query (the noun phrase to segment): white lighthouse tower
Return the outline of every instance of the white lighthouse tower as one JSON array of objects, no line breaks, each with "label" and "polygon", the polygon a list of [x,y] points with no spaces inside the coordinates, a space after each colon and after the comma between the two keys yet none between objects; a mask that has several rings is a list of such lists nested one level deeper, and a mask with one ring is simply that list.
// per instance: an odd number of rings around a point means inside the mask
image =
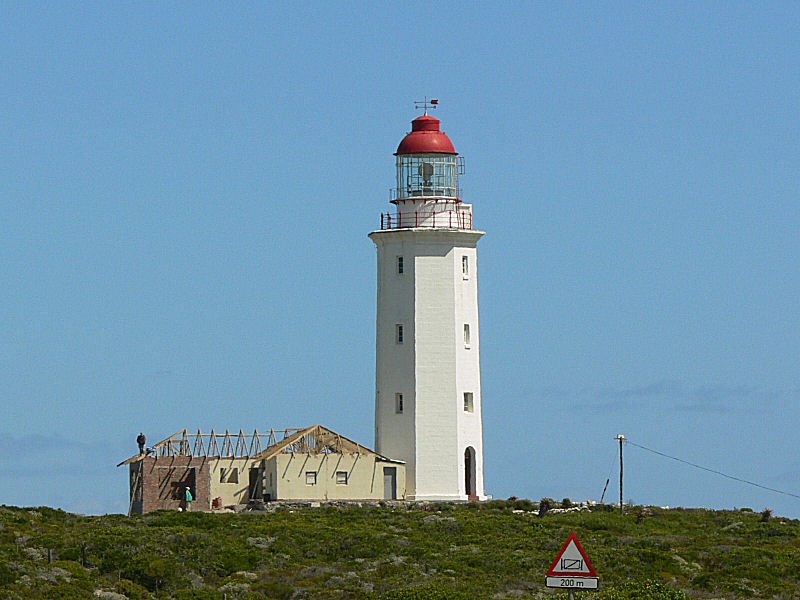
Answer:
[{"label": "white lighthouse tower", "polygon": [[412,131],[403,138],[396,151],[396,184],[391,201],[396,211],[381,215],[381,229],[368,235],[377,246],[378,272],[376,351],[376,449],[380,453],[406,462],[406,498],[414,500],[453,500],[484,499],[482,413],[478,295],[477,242],[485,233],[473,228],[472,206],[462,202],[458,176],[463,173],[463,161],[448,136],[440,128],[440,121],[427,114],[430,105],[424,103],[425,113],[412,121]]}]

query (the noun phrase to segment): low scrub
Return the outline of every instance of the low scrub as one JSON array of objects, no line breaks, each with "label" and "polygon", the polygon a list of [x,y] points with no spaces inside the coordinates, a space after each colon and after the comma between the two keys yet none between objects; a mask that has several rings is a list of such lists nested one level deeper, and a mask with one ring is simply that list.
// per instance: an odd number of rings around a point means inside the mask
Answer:
[{"label": "low scrub", "polygon": [[800,522],[751,511],[671,510],[637,507],[623,516],[602,506],[574,512],[556,511],[573,503],[546,498],[538,502],[512,498],[479,504],[435,504],[363,508],[327,507],[244,514],[215,514],[162,512],[130,518],[121,516],[81,517],[52,509],[0,507],[0,598],[16,599],[101,597],[138,599],[359,598],[378,600],[415,600],[555,597],[544,585],[546,572],[571,530],[577,533],[602,579],[599,592],[580,592],[577,597],[595,600],[676,600],[694,598],[800,598]]}]

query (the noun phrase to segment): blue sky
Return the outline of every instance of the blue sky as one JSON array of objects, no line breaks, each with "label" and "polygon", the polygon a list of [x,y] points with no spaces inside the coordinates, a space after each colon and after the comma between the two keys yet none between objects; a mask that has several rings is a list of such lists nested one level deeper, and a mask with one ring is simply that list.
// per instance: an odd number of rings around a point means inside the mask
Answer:
[{"label": "blue sky", "polygon": [[[375,251],[366,234],[377,227],[394,179],[394,150],[416,115],[413,100],[438,96],[441,124],[466,160],[465,199],[474,205],[476,226],[488,232],[480,245],[481,331],[487,491],[497,497],[599,499],[606,477],[616,478],[616,434],[623,433],[638,444],[780,490],[800,495],[797,424],[800,420],[800,6],[795,3],[541,3],[255,4],[224,7],[206,3],[4,3],[0,15],[0,503],[57,506],[82,513],[125,512],[128,477],[114,465],[135,451],[135,435],[143,429],[152,443],[180,429],[299,427],[319,422],[367,444],[373,443]],[[800,500],[720,478],[628,446],[626,450],[626,500],[660,505],[773,508],[777,513],[800,518]]]}]

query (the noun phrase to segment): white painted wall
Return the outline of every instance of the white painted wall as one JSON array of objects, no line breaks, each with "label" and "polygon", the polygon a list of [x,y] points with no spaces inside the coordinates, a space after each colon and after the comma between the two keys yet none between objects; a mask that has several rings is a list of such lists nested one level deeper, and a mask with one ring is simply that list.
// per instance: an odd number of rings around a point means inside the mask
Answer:
[{"label": "white painted wall", "polygon": [[[384,467],[395,468],[397,499],[405,498],[405,465],[383,461],[373,453],[355,454],[326,454],[280,453],[265,461],[262,477],[263,492],[274,500],[368,500],[384,499]],[[211,499],[221,498],[222,506],[245,504],[250,500],[249,495],[250,468],[260,469],[264,461],[246,458],[216,457],[209,459]],[[316,485],[310,485],[306,483],[306,471],[317,472]],[[347,472],[347,484],[337,483],[336,471]],[[230,481],[231,469],[238,469],[238,482]],[[225,477],[221,477],[224,469]]]},{"label": "white painted wall", "polygon": [[[282,500],[369,500],[384,499],[384,488],[383,471],[384,467],[395,468],[397,479],[397,499],[403,499],[405,490],[404,465],[382,461],[375,454],[325,454],[279,453],[268,461],[273,464],[276,471],[277,499]],[[339,470],[348,474],[347,484],[337,483],[336,474]],[[313,485],[307,484],[306,472],[316,473],[316,481]]]},{"label": "white painted wall", "polygon": [[[458,414],[458,444],[462,451],[459,459],[460,471],[464,472],[464,450],[471,446],[475,451],[476,464],[475,473],[476,477],[475,490],[480,499],[485,499],[483,475],[483,450],[482,401],[480,369],[480,332],[478,294],[478,273],[477,248],[460,248],[455,257],[456,261],[454,272],[456,293],[455,298],[455,312],[462,320],[456,323],[455,340],[457,351],[457,386],[460,392],[460,402]],[[465,412],[463,394],[470,391],[473,395],[473,412]],[[469,274],[463,275],[461,264],[461,256],[468,256]],[[463,324],[470,324],[470,344],[465,344]],[[463,490],[465,483],[463,476],[459,484]]]},{"label": "white painted wall", "polygon": [[433,198],[429,199],[414,199],[398,200],[396,204],[399,221],[394,227],[410,228],[419,227],[429,228],[470,229],[472,225],[472,218],[471,205],[448,198]]},{"label": "white painted wall", "polygon": [[[465,500],[464,451],[469,446],[474,448],[476,456],[476,490],[479,497],[484,498],[480,374],[476,244],[484,232],[466,229],[412,228],[378,231],[369,234],[378,250],[378,301],[376,331],[376,450],[381,454],[406,462],[406,488],[409,499]],[[464,413],[463,392],[473,392],[474,413]],[[463,323],[470,323],[471,348],[464,348]],[[404,344],[396,344],[395,335],[397,323],[404,324]],[[395,393],[404,394],[404,412],[396,414]],[[470,274],[466,279],[462,274],[462,258],[469,256]],[[404,274],[397,274],[397,256],[404,256]]]},{"label": "white painted wall", "polygon": [[[211,499],[221,498],[222,506],[227,506],[237,504],[246,504],[249,500],[249,473],[251,468],[259,469],[262,461],[247,458],[225,457],[209,458],[210,495]],[[234,482],[230,476],[232,469],[237,469],[238,482]],[[225,471],[225,479],[220,478],[223,470]]]}]

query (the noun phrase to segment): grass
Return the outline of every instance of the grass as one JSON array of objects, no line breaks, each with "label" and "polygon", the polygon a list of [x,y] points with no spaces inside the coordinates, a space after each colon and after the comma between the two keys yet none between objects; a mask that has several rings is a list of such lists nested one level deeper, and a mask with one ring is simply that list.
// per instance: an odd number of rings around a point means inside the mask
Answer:
[{"label": "grass", "polygon": [[0,507],[0,599],[89,598],[99,589],[110,598],[172,598],[202,599],[291,598],[442,599],[567,597],[564,591],[553,592],[544,587],[544,575],[571,530],[576,531],[601,578],[601,591],[576,595],[597,600],[708,598],[800,598],[800,523],[751,512],[637,508],[622,516],[602,506],[586,512],[538,515],[537,503],[520,500],[475,504],[353,508],[327,507],[258,514],[216,514],[161,512],[132,518],[117,515],[83,517],[47,508]]}]

